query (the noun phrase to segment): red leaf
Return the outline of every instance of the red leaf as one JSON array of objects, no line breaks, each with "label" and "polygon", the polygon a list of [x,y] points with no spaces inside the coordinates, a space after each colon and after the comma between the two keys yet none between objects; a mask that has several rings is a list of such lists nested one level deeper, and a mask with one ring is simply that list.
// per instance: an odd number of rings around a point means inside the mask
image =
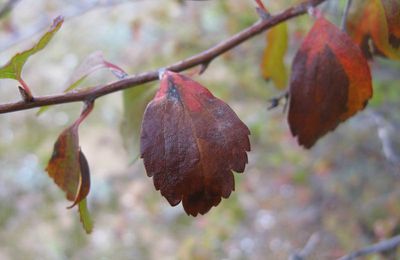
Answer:
[{"label": "red leaf", "polygon": [[368,64],[360,50],[345,33],[341,32],[338,28],[321,16],[316,22],[304,41],[293,62],[290,90],[290,104],[288,120],[292,134],[298,137],[299,144],[309,149],[321,137],[338,126],[341,122],[346,120],[365,107],[372,94],[371,76]]},{"label": "red leaf", "polygon": [[213,96],[209,91],[198,83],[185,76],[168,71],[163,75],[160,88],[152,101],[148,104],[144,116],[141,133],[141,153],[148,176],[153,178],[155,187],[169,202],[173,207],[181,201],[187,214],[195,216],[199,213],[204,214],[209,211],[211,207],[219,204],[221,197],[228,198],[234,187],[234,179],[232,171],[243,172],[247,161],[246,151],[250,151],[250,145],[248,137],[250,131],[227,104]]}]

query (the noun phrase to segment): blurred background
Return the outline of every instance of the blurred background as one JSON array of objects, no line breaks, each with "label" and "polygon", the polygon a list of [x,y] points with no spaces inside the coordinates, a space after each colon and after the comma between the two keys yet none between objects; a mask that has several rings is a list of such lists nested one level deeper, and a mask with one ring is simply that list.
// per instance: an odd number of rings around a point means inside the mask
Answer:
[{"label": "blurred background", "polygon": [[[138,137],[142,113],[147,102],[155,93],[157,82],[103,97],[97,101],[93,112],[80,128],[80,143],[91,167],[92,187],[88,198],[90,211],[95,223],[93,234],[87,235],[81,227],[76,209],[66,210],[69,203],[44,170],[58,135],[79,116],[83,104],[75,103],[56,106],[37,116],[37,109],[0,115],[0,259],[286,259],[306,245],[310,238],[314,245],[308,259],[334,259],[353,250],[400,233],[400,64],[379,58],[373,62],[374,96],[365,110],[319,141],[312,150],[303,150],[291,136],[282,107],[269,111],[269,99],[280,94],[271,83],[262,79],[259,64],[266,43],[264,35],[260,35],[213,61],[204,75],[193,77],[231,106],[251,130],[252,150],[249,154],[249,163],[244,174],[235,174],[236,191],[205,215],[194,218],[186,215],[180,205],[173,207],[155,190],[151,179],[146,176],[142,162],[138,157]],[[135,0],[19,0],[11,10],[0,17],[0,64],[4,64],[16,53],[30,47],[58,15],[65,15],[65,22],[50,44],[41,52],[30,58],[23,71],[23,76],[35,95],[62,93],[73,70],[92,52],[101,51],[105,58],[133,74],[164,66],[204,50],[255,22],[258,18],[252,0],[209,1]],[[312,24],[312,19],[308,15],[289,21],[290,46],[286,59],[288,67],[302,39]],[[0,79],[0,104],[20,100],[16,81]],[[116,80],[108,70],[100,70],[84,81],[81,88]],[[337,25],[340,21],[344,1],[331,1],[321,7]],[[291,0],[282,1],[264,0],[266,5],[273,14],[299,1]],[[10,1],[0,0],[0,8]]]}]

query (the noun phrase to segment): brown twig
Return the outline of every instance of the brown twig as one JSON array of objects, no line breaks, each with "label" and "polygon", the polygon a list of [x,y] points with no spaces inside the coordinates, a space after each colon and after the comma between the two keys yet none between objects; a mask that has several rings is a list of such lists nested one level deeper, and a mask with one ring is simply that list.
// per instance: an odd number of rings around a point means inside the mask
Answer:
[{"label": "brown twig", "polygon": [[289,258],[289,260],[303,260],[307,258],[307,256],[309,256],[316,247],[320,240],[320,236],[319,233],[315,232],[317,233],[312,234],[306,243],[306,244],[303,249],[299,250],[291,255]]},{"label": "brown twig", "polygon": [[[279,14],[272,16],[268,20],[259,21],[247,28],[207,50],[169,66],[165,67],[165,69],[178,72],[206,63],[237,46],[249,39],[278,24],[303,14],[307,13],[308,8],[316,6],[328,0],[310,0],[295,6],[287,9]],[[0,113],[7,113],[39,107],[73,102],[84,101],[90,99],[94,100],[104,95],[143,84],[149,82],[154,81],[158,79],[158,70],[155,70],[131,76],[127,78],[108,84],[90,88],[77,92],[71,92],[60,94],[39,97],[35,97],[34,101],[27,103],[22,101],[13,103],[4,104],[0,105]]]},{"label": "brown twig", "polygon": [[377,243],[370,246],[366,247],[347,255],[340,258],[337,260],[353,260],[363,256],[379,253],[387,251],[395,248],[399,246],[400,244],[400,235],[398,235],[386,240]]}]

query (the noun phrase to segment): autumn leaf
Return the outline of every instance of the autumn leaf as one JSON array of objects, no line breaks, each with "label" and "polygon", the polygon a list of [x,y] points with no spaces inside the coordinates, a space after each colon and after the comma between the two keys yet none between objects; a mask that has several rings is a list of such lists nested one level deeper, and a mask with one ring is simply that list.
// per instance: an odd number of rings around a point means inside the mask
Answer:
[{"label": "autumn leaf", "polygon": [[[358,0],[352,5],[354,6],[353,10],[349,16],[347,26],[349,33],[353,39],[361,48],[366,57],[371,57],[371,55],[376,53],[381,54],[389,58],[399,60],[400,58],[400,51],[399,47],[400,43],[400,0],[372,0],[366,1],[362,0]],[[371,50],[369,42],[370,38],[375,48]]]},{"label": "autumn leaf", "polygon": [[198,83],[185,76],[167,70],[162,77],[160,87],[154,98],[147,106],[142,124],[141,135],[141,153],[148,176],[153,178],[155,187],[169,202],[173,207],[181,202],[187,214],[195,216],[199,213],[204,214],[209,211],[211,207],[220,204],[221,198],[228,198],[234,189],[234,177],[232,171],[243,172],[247,161],[247,152],[251,149],[248,137],[250,133],[246,125],[242,122],[228,105],[214,96],[205,88]]},{"label": "autumn leaf", "polygon": [[8,78],[18,80],[28,95],[32,96],[30,89],[27,85],[22,79],[21,75],[23,67],[28,59],[28,58],[46,47],[55,34],[60,28],[63,22],[63,18],[60,16],[54,20],[52,25],[50,29],[44,34],[34,46],[24,51],[13,56],[4,66],[0,67],[0,78]]},{"label": "autumn leaf", "polygon": [[298,143],[309,149],[317,140],[328,132],[336,128],[339,124],[363,109],[372,95],[371,75],[368,64],[359,48],[353,42],[350,37],[324,18],[320,16],[306,37],[297,53],[293,62],[290,86],[290,103],[288,121],[293,136],[298,137]]},{"label": "autumn leaf", "polygon": [[78,119],[69,127],[62,132],[58,138],[54,146],[53,153],[46,168],[47,173],[54,181],[66,194],[66,198],[74,203],[67,208],[71,208],[78,205],[78,210],[83,228],[85,229],[86,233],[90,233],[93,229],[93,225],[88,208],[87,210],[86,198],[90,190],[90,172],[87,160],[79,145],[79,141],[78,130],[79,126],[92,111],[94,104],[93,102],[87,102],[83,111]]},{"label": "autumn leaf", "polygon": [[284,89],[287,84],[287,70],[285,65],[284,60],[288,46],[288,31],[286,23],[282,23],[267,31],[266,35],[267,45],[264,51],[261,64],[261,70],[263,77],[267,80],[271,79],[276,87],[279,89]]},{"label": "autumn leaf", "polygon": [[86,159],[79,147],[78,132],[78,127],[74,125],[64,130],[55,143],[53,153],[46,169],[49,175],[55,182],[66,194],[67,199],[74,202],[69,208],[74,206],[87,196],[90,188],[90,177]]},{"label": "autumn leaf", "polygon": [[49,175],[54,181],[66,194],[67,199],[74,202],[69,208],[71,208],[80,203],[88,195],[90,188],[90,173],[88,163],[79,145],[78,129],[80,124],[87,116],[91,111],[94,105],[87,105],[85,108],[80,117],[69,127],[62,132],[58,138],[54,146],[53,153],[46,169]]}]

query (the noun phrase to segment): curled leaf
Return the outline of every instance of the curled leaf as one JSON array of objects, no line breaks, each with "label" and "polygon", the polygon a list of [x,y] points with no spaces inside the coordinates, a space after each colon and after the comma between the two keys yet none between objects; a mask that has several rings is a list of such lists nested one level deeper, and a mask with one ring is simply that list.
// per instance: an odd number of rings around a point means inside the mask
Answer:
[{"label": "curled leaf", "polygon": [[84,110],[79,118],[69,127],[62,132],[55,143],[53,153],[46,168],[49,175],[54,181],[66,194],[67,199],[74,202],[68,209],[80,203],[88,195],[90,188],[90,173],[88,163],[79,145],[78,129],[80,124],[87,116],[91,111],[93,107],[93,103],[90,103]]},{"label": "curled leaf", "polygon": [[76,195],[73,204],[67,208],[71,208],[78,204],[84,199],[85,199],[88,194],[90,190],[90,172],[88,163],[86,158],[80,148],[79,151],[79,162],[80,170],[79,181]]},{"label": "curled leaf", "polygon": [[288,29],[286,23],[282,23],[267,31],[266,35],[267,45],[264,51],[262,60],[261,65],[261,70],[263,77],[267,80],[271,79],[276,87],[276,88],[281,89],[285,88],[287,84],[287,69],[284,62],[284,58],[286,54],[288,46]]},{"label": "curled leaf", "polygon": [[74,201],[78,190],[80,177],[79,149],[78,130],[77,126],[73,125],[62,132],[55,143],[53,153],[51,158],[46,169],[49,175],[55,182],[66,194],[67,200]]},{"label": "curled leaf", "polygon": [[297,53],[293,62],[290,86],[290,103],[288,120],[292,135],[298,137],[298,143],[309,149],[317,140],[328,132],[336,128],[339,124],[363,109],[372,95],[372,89],[371,76],[368,64],[360,50],[353,42],[346,33],[342,32],[334,25],[321,16],[315,23],[312,29],[306,37]]},{"label": "curled leaf", "polygon": [[154,98],[147,106],[142,124],[141,135],[141,153],[148,176],[153,178],[155,187],[169,202],[173,207],[181,202],[187,214],[195,216],[199,213],[204,214],[209,211],[211,207],[219,204],[221,197],[228,198],[234,189],[234,179],[232,171],[243,172],[247,161],[247,152],[251,149],[248,137],[250,133],[246,125],[242,122],[228,105],[215,97],[205,88],[198,83],[183,75],[168,71],[162,76],[160,88]]}]

